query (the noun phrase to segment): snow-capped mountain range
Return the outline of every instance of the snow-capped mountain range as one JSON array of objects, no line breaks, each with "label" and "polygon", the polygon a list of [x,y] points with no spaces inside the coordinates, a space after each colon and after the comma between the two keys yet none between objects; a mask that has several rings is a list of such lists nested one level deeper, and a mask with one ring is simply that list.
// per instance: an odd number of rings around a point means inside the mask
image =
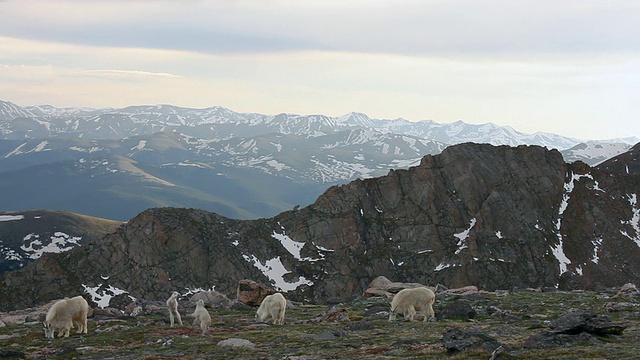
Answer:
[{"label": "snow-capped mountain range", "polygon": [[[169,105],[135,106],[117,109],[57,108],[48,105],[23,107],[0,100],[0,181],[6,190],[0,210],[12,210],[53,208],[124,221],[151,206],[182,206],[203,208],[230,217],[249,218],[270,216],[298,205],[307,205],[331,185],[346,183],[358,178],[368,178],[385,175],[390,169],[406,168],[417,165],[424,156],[437,154],[450,145],[466,142],[488,143],[495,145],[539,145],[560,150],[568,163],[579,159],[592,165],[624,152],[637,142],[637,138],[589,142],[548,133],[525,134],[510,127],[492,124],[474,125],[459,121],[445,125],[429,120],[413,122],[402,119],[389,120],[373,119],[362,113],[351,113],[338,117],[315,115],[238,113],[219,106],[202,109],[183,108]],[[41,186],[45,178],[49,185]]]},{"label": "snow-capped mountain range", "polygon": [[[488,143],[494,145],[538,145],[561,150],[567,149],[586,141],[578,139],[542,132],[531,134],[520,132],[508,126],[500,126],[490,123],[480,125],[468,124],[462,121],[444,124],[429,120],[413,122],[403,119],[373,119],[362,113],[351,113],[338,117],[331,117],[323,115],[306,115],[286,114],[268,115],[253,113],[240,113],[218,106],[202,109],[185,108],[169,105],[135,106],[117,109],[56,108],[48,105],[22,107],[6,101],[0,101],[0,135],[6,139],[17,139],[47,132],[51,135],[70,134],[89,139],[110,139],[168,131],[172,131],[204,139],[226,139],[234,137],[248,137],[270,133],[302,136],[308,138],[321,136],[345,130],[366,129],[385,134],[401,134],[451,145],[466,142]],[[640,141],[636,136],[624,139],[606,140],[602,142],[621,142],[632,145]],[[26,129],[20,125],[28,124],[31,119],[32,128]]]}]

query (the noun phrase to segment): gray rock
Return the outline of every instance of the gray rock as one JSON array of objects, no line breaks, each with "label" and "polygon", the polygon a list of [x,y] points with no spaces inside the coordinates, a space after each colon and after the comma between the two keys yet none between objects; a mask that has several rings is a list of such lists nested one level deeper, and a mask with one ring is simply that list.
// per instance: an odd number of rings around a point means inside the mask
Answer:
[{"label": "gray rock", "polygon": [[582,310],[574,310],[563,314],[549,324],[549,326],[555,333],[572,334],[578,334],[584,332],[592,334],[604,336],[609,335],[620,335],[628,326],[621,324],[613,324],[606,315],[596,315],[590,312]]},{"label": "gray rock", "polygon": [[464,300],[458,300],[451,302],[447,303],[436,315],[438,320],[447,319],[451,319],[468,320],[474,318],[476,314],[476,312],[471,306],[468,301]]},{"label": "gray rock", "polygon": [[576,335],[572,335],[552,332],[545,331],[532,335],[527,339],[523,345],[524,349],[546,349],[566,346],[577,343],[583,343],[596,344],[600,342],[595,337],[590,334],[583,332]]},{"label": "gray rock", "polygon": [[223,340],[218,342],[217,345],[221,347],[246,348],[251,348],[251,349],[255,348],[255,344],[248,340],[239,338],[228,338],[230,339]]},{"label": "gray rock", "polygon": [[189,300],[190,302],[195,303],[199,300],[203,300],[205,305],[213,308],[222,309],[228,309],[231,302],[229,298],[223,294],[215,291],[203,291],[193,294]]},{"label": "gray rock", "polygon": [[364,317],[369,317],[378,314],[385,312],[387,317],[390,309],[390,303],[371,303],[366,305],[363,314]]},{"label": "gray rock", "polygon": [[26,354],[24,352],[20,351],[12,350],[0,349],[0,358],[26,358]]},{"label": "gray rock", "polygon": [[229,308],[232,310],[251,310],[255,311],[257,309],[256,308],[245,304],[239,300],[237,299],[235,299],[230,301]]},{"label": "gray rock", "polygon": [[472,349],[481,349],[491,353],[501,346],[501,345],[496,339],[480,330],[472,328],[466,329],[450,328],[445,331],[442,339],[443,345],[449,353],[454,353]]},{"label": "gray rock", "polygon": [[374,329],[376,327],[371,322],[365,321],[358,321],[350,324],[347,328],[348,330],[353,331],[365,331]]},{"label": "gray rock", "polygon": [[340,337],[345,337],[346,335],[347,334],[343,331],[337,330],[336,331],[326,332],[320,333],[313,336],[313,340],[320,341],[330,340],[334,340]]},{"label": "gray rock", "polygon": [[[425,285],[418,283],[413,283],[393,282],[384,276],[378,276],[369,284],[368,288],[364,291],[363,295],[366,297],[373,297],[378,296],[389,297],[393,297],[393,295],[403,289],[408,288],[424,287]],[[435,288],[430,288],[433,290]]]}]

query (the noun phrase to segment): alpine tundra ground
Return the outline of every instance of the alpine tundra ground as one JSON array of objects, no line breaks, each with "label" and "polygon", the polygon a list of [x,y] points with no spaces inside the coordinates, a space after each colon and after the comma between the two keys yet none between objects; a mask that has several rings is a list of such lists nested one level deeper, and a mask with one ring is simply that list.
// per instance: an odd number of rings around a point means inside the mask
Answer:
[{"label": "alpine tundra ground", "polygon": [[[287,309],[285,326],[255,323],[253,307],[234,310],[209,309],[213,319],[212,326],[206,336],[183,314],[184,327],[169,328],[169,315],[156,314],[134,317],[112,317],[97,316],[89,319],[89,333],[85,335],[73,334],[68,338],[45,339],[41,323],[34,321],[18,324],[9,323],[0,329],[0,357],[36,359],[330,359],[392,359],[409,358],[432,359],[485,359],[516,359],[640,359],[640,296],[636,293],[619,298],[613,290],[606,292],[579,291],[571,292],[483,292],[468,296],[438,296],[435,304],[436,316],[448,305],[461,300],[470,304],[475,313],[471,319],[440,319],[428,322],[388,321],[388,306],[390,299],[360,297],[346,303],[330,305],[297,305]],[[610,322],[626,327],[621,335],[571,335],[577,340],[544,344],[545,348],[532,349],[524,345],[532,335],[551,330],[548,325],[564,313],[578,309],[609,317]],[[479,349],[450,352],[445,348],[443,334],[453,328],[478,330],[502,345],[502,350],[495,352]],[[244,339],[235,342],[249,347],[228,347],[219,342],[229,339]]]}]

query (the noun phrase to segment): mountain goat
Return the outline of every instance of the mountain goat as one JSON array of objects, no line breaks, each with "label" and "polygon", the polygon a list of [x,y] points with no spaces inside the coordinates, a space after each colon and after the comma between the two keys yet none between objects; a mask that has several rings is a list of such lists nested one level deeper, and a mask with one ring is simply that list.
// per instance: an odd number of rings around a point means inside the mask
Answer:
[{"label": "mountain goat", "polygon": [[193,313],[188,316],[194,317],[194,325],[199,325],[202,330],[202,335],[206,335],[205,334],[211,324],[212,320],[208,310],[205,308],[203,299],[199,299],[196,303],[196,308]]},{"label": "mountain goat", "polygon": [[418,311],[424,315],[424,321],[426,321],[430,318],[435,316],[433,305],[435,301],[435,295],[432,290],[425,287],[419,287],[415,288],[404,289],[398,292],[394,297],[391,303],[391,308],[389,317],[389,321],[395,321],[397,313],[402,313],[404,317],[408,317],[410,321],[414,321],[414,316]]},{"label": "mountain goat", "polygon": [[168,309],[170,317],[170,321],[171,327],[174,327],[174,318],[176,318],[181,327],[183,325],[180,314],[178,311],[178,302],[177,297],[178,299],[179,293],[175,291],[174,291],[166,302]]},{"label": "mountain goat", "polygon": [[278,324],[280,325],[284,324],[285,312],[286,311],[287,301],[281,293],[276,293],[265,297],[257,311],[256,317],[259,321],[264,322],[271,320],[273,324]]},{"label": "mountain goat", "polygon": [[58,330],[58,337],[69,337],[70,331],[74,324],[78,326],[78,333],[87,333],[87,318],[89,307],[87,301],[81,296],[77,296],[70,299],[66,298],[54,303],[47,313],[44,323],[45,338],[54,338],[56,330]]}]

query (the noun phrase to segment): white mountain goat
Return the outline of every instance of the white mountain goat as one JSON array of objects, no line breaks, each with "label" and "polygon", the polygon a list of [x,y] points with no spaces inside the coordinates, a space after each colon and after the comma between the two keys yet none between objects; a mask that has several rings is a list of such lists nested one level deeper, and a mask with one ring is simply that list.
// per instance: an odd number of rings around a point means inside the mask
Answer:
[{"label": "white mountain goat", "polygon": [[402,313],[404,317],[408,317],[410,321],[414,321],[414,316],[418,311],[425,316],[423,321],[427,321],[430,318],[435,316],[433,305],[435,301],[435,295],[432,290],[425,287],[414,288],[404,289],[398,292],[394,297],[391,303],[391,308],[389,317],[389,321],[395,321],[397,313]]},{"label": "white mountain goat", "polygon": [[271,320],[273,324],[278,324],[280,325],[284,324],[285,312],[286,311],[287,301],[281,293],[276,293],[265,297],[257,311],[256,317],[259,321],[264,322]]},{"label": "white mountain goat", "polygon": [[54,303],[47,313],[44,323],[45,338],[54,338],[56,330],[58,330],[58,337],[69,337],[70,331],[74,324],[78,326],[78,333],[87,333],[87,317],[89,309],[87,301],[81,296],[77,296],[70,299],[66,298]]},{"label": "white mountain goat", "polygon": [[178,311],[178,299],[179,293],[175,291],[174,291],[166,302],[168,309],[170,317],[170,321],[171,327],[175,327],[173,326],[176,318],[181,327],[183,325],[180,314]]},{"label": "white mountain goat", "polygon": [[196,308],[193,313],[188,316],[194,317],[193,325],[198,325],[202,330],[202,335],[205,335],[211,324],[212,320],[208,310],[205,308],[203,299],[199,299],[196,303]]}]

